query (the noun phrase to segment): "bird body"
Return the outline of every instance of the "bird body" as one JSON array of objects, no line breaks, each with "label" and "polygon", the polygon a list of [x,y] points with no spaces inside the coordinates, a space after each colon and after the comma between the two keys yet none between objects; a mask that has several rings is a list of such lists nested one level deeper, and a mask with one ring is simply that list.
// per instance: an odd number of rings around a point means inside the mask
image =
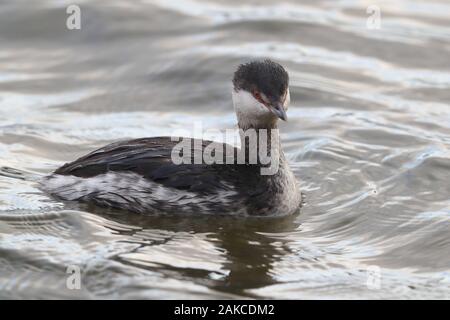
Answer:
[{"label": "bird body", "polygon": [[[249,68],[249,64],[241,66],[235,74],[233,99],[241,133],[241,149],[217,142],[187,138],[192,147],[189,151],[183,153],[183,163],[174,163],[174,151],[179,145],[180,138],[168,137],[156,137],[117,142],[106,146],[63,166],[42,181],[43,188],[60,199],[93,203],[100,206],[122,209],[144,214],[161,213],[252,215],[262,216],[285,215],[294,213],[299,207],[301,202],[301,194],[295,177],[290,169],[281,147],[278,136],[277,118],[286,118],[286,112],[289,96],[287,85],[287,75],[280,65],[267,61],[255,63],[260,68],[262,63],[270,72],[274,67],[277,72],[286,78],[285,83],[275,83],[280,97],[261,92],[250,92],[243,68]],[[265,134],[268,154],[273,162],[262,162],[259,143],[255,146],[244,135],[254,129],[258,143]],[[214,163],[199,162],[194,158],[197,151],[204,152],[214,148],[214,159],[222,159]],[[254,162],[244,156],[253,152],[257,154]],[[276,82],[277,79],[266,77],[266,81]],[[243,161],[239,162],[240,156],[244,153]],[[253,89],[258,90],[258,80]],[[275,162],[275,170],[269,171]],[[250,72],[252,78],[257,75]]]}]

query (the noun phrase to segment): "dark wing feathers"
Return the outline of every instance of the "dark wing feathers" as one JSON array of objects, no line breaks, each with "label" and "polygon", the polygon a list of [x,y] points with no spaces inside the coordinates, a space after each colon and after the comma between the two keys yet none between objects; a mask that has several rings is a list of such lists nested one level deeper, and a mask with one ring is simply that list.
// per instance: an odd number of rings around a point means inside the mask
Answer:
[{"label": "dark wing feathers", "polygon": [[[240,192],[259,194],[263,191],[258,188],[260,176],[256,167],[244,165],[230,165],[184,164],[176,165],[172,163],[171,156],[172,148],[179,142],[171,141],[171,137],[154,137],[114,143],[97,150],[71,163],[66,164],[55,171],[55,174],[76,176],[86,178],[102,174],[110,171],[133,172],[153,181],[168,187],[204,193],[209,193],[219,190],[227,190],[232,186]],[[243,185],[252,185],[256,187],[250,190],[244,190]],[[202,141],[202,148],[206,147],[212,141]],[[193,158],[193,152],[190,157]],[[225,157],[222,153],[225,162]]]},{"label": "dark wing feathers", "polygon": [[105,173],[108,171],[133,171],[137,173],[145,174],[147,170],[151,170],[153,166],[162,164],[170,158],[170,152],[175,143],[168,138],[149,138],[147,139],[141,139],[119,142],[108,145],[80,158],[74,162],[66,164],[55,171],[56,174],[67,175],[72,175],[86,178]]}]

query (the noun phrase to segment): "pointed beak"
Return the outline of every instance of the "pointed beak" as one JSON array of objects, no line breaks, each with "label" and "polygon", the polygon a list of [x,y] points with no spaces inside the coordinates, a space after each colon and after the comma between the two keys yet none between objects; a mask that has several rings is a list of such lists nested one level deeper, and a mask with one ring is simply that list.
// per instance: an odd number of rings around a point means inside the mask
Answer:
[{"label": "pointed beak", "polygon": [[271,105],[270,109],[272,112],[274,114],[279,118],[284,121],[287,121],[287,115],[285,110],[282,104],[280,103],[275,103]]}]

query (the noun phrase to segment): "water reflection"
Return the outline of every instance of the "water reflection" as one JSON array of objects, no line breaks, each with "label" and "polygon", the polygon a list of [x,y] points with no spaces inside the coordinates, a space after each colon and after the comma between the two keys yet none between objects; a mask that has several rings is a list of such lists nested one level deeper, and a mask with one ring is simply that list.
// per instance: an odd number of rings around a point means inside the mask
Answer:
[{"label": "water reflection", "polygon": [[105,211],[91,208],[94,212],[116,222],[137,228],[133,233],[127,230],[122,233],[128,236],[129,241],[141,244],[132,252],[118,256],[120,261],[141,267],[158,270],[163,266],[168,269],[168,274],[184,279],[189,279],[206,283],[217,290],[234,294],[241,294],[248,289],[253,289],[273,284],[277,281],[273,276],[273,264],[281,260],[284,256],[292,253],[287,240],[271,238],[271,234],[287,233],[297,231],[300,227],[297,215],[279,218],[245,218],[220,216],[216,217],[206,216],[190,216],[186,217],[172,216],[130,216],[120,212],[110,210],[106,216]]}]

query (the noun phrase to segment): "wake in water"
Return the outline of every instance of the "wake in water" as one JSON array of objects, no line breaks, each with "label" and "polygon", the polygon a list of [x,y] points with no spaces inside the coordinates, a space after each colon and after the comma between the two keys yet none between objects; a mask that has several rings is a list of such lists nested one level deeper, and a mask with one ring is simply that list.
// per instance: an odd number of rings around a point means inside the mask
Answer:
[{"label": "wake in water", "polygon": [[1,167],[0,168],[0,176],[27,181],[31,181],[36,182],[43,178],[43,175],[37,173],[13,168],[5,166]]},{"label": "wake in water", "polygon": [[23,210],[32,211],[49,210],[64,207],[62,203],[56,201],[47,194],[40,190],[40,181],[46,176],[43,174],[4,166],[0,168],[0,189],[3,191],[0,194],[0,214],[13,211],[19,212]]}]

